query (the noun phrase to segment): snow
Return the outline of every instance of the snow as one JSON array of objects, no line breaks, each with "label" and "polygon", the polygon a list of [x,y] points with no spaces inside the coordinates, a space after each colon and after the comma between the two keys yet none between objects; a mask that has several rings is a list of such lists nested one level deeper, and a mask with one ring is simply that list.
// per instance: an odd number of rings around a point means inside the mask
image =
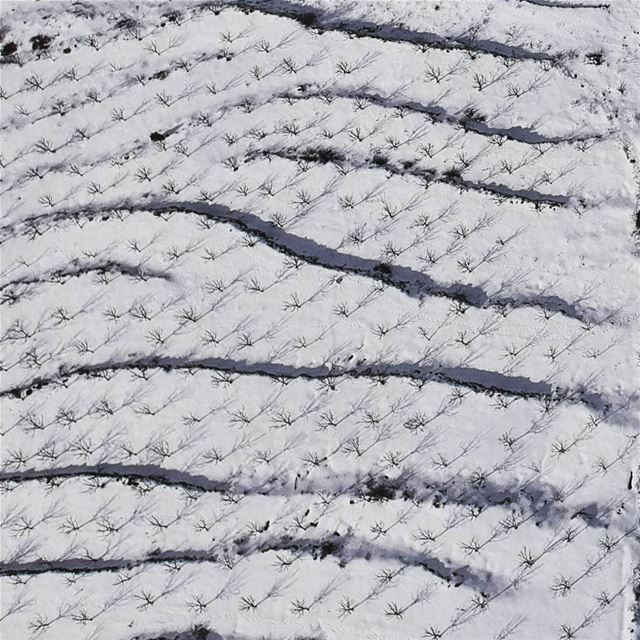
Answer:
[{"label": "snow", "polygon": [[191,3],[4,2],[2,6],[2,184],[2,384],[0,632],[3,638],[99,640],[313,638],[500,640],[638,638],[638,251],[640,123],[638,4],[528,0],[385,2],[247,0]]}]

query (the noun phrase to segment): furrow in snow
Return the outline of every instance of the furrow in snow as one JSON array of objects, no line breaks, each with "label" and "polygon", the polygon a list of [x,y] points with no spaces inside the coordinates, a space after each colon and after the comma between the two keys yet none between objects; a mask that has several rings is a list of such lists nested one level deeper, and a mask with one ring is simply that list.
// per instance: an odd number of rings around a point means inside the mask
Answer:
[{"label": "furrow in snow", "polygon": [[302,555],[309,555],[318,561],[330,556],[344,564],[355,560],[395,562],[402,566],[418,567],[447,583],[457,586],[463,585],[473,589],[501,583],[502,579],[491,572],[473,568],[468,565],[458,566],[427,553],[400,545],[388,546],[378,545],[349,533],[342,535],[336,533],[322,537],[296,537],[288,535],[278,535],[262,534],[255,539],[240,538],[228,545],[215,545],[209,549],[161,550],[136,558],[116,558],[100,559],[70,558],[50,561],[14,562],[0,563],[0,576],[35,575],[50,573],[82,574],[109,571],[117,571],[145,565],[172,562],[185,563],[216,563],[230,556],[237,559],[254,554],[275,551],[289,551]]},{"label": "furrow in snow", "polygon": [[133,265],[118,261],[106,261],[97,264],[63,267],[37,276],[25,276],[11,280],[0,285],[0,291],[10,288],[21,287],[27,287],[38,284],[59,284],[71,279],[94,273],[103,274],[113,274],[122,275],[142,280],[159,279],[169,281],[173,279],[170,272],[144,268],[143,265]]},{"label": "furrow in snow", "polygon": [[375,39],[390,42],[407,43],[427,48],[453,52],[464,51],[506,59],[529,60],[540,62],[558,62],[560,55],[542,51],[533,51],[520,46],[508,44],[486,39],[477,39],[464,36],[446,37],[430,32],[413,30],[396,24],[379,23],[359,18],[348,18],[336,12],[325,11],[318,8],[286,0],[269,1],[261,0],[229,0],[227,4],[236,6],[248,12],[255,11],[294,20],[305,27],[320,33],[332,31],[341,32],[353,37]]},{"label": "furrow in snow", "polygon": [[435,104],[423,104],[416,100],[403,99],[392,95],[387,97],[369,90],[360,88],[346,89],[335,87],[323,87],[316,85],[302,85],[295,89],[279,94],[273,97],[296,101],[325,98],[352,101],[361,100],[385,109],[396,109],[428,116],[432,122],[450,125],[455,128],[487,137],[499,136],[517,142],[529,145],[559,144],[601,139],[601,134],[548,137],[530,128],[521,126],[503,127],[496,127],[486,123],[482,115],[473,111],[456,115],[449,113],[442,107]]},{"label": "furrow in snow", "polygon": [[560,2],[552,0],[519,0],[537,6],[548,8],[575,9],[609,9],[611,5],[608,3],[600,3],[596,4],[576,2]]},{"label": "furrow in snow", "polygon": [[401,163],[386,160],[383,164],[375,161],[375,156],[365,157],[348,156],[341,151],[326,147],[310,147],[305,149],[289,147],[262,149],[247,157],[247,161],[261,157],[275,157],[296,162],[302,161],[325,164],[332,163],[350,167],[356,170],[365,170],[381,172],[385,171],[395,175],[416,177],[422,180],[427,188],[432,184],[446,184],[460,190],[476,192],[522,204],[532,204],[537,208],[544,205],[553,208],[564,207],[570,203],[571,199],[568,195],[543,193],[532,189],[515,189],[504,184],[492,182],[480,182],[464,179],[462,172],[455,170],[439,173],[432,169],[415,167],[415,159],[408,159]]},{"label": "furrow in snow", "polygon": [[540,480],[531,480],[517,485],[503,486],[488,479],[466,478],[456,474],[445,481],[407,472],[393,478],[386,474],[372,472],[367,474],[336,474],[326,469],[306,477],[283,477],[279,474],[265,479],[253,480],[243,478],[232,480],[213,480],[203,475],[149,464],[105,463],[94,465],[74,465],[0,473],[0,482],[22,483],[31,481],[94,478],[134,481],[128,484],[135,488],[135,482],[142,481],[158,486],[182,489],[194,493],[226,493],[244,496],[317,496],[319,492],[326,496],[350,496],[369,502],[383,502],[393,500],[407,501],[418,505],[480,507],[503,506],[508,509],[519,507],[523,519],[532,519],[537,526],[546,525],[556,528],[563,520],[579,518],[592,527],[607,527],[609,523],[607,508],[595,503],[586,503],[578,508],[567,508],[563,503],[568,494]]},{"label": "furrow in snow", "polygon": [[490,295],[478,285],[459,283],[447,284],[438,282],[426,274],[406,266],[398,265],[343,252],[319,243],[311,238],[296,235],[250,212],[231,209],[224,205],[207,202],[158,200],[146,202],[143,206],[127,202],[111,203],[109,208],[97,210],[62,211],[32,219],[1,230],[8,237],[14,237],[25,224],[38,220],[55,222],[67,219],[94,219],[118,210],[145,212],[150,211],[158,215],[188,214],[201,215],[220,222],[228,223],[237,229],[254,237],[278,252],[324,268],[365,277],[392,287],[411,297],[422,299],[426,296],[447,298],[477,308],[487,308],[493,305],[503,305],[514,309],[533,308],[559,314],[583,322],[592,321],[599,322],[604,315],[588,311],[576,302],[567,301],[559,296],[541,293],[513,295],[497,294]]},{"label": "furrow in snow", "polygon": [[598,411],[605,410],[608,405],[607,399],[596,392],[585,390],[574,391],[553,386],[546,381],[534,381],[523,376],[510,376],[498,372],[460,366],[456,367],[435,363],[427,365],[416,363],[373,363],[349,369],[330,365],[300,367],[272,362],[252,362],[219,358],[196,359],[188,357],[150,356],[121,361],[114,360],[83,366],[61,365],[57,373],[49,377],[34,378],[22,384],[0,391],[0,397],[26,398],[35,391],[47,388],[76,376],[87,378],[95,378],[107,373],[116,373],[122,371],[186,371],[207,370],[234,374],[263,376],[279,381],[298,379],[315,380],[332,380],[344,377],[373,379],[382,382],[391,378],[403,378],[426,382],[432,381],[469,389],[474,392],[491,395],[496,394],[552,402],[560,401],[581,403]]}]

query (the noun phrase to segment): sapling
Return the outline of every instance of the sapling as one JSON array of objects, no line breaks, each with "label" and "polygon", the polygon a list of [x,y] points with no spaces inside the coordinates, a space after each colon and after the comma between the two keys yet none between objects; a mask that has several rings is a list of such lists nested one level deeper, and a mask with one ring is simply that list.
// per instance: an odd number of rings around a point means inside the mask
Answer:
[{"label": "sapling", "polygon": [[439,84],[446,77],[446,73],[442,71],[440,67],[432,65],[427,65],[426,70],[425,68],[424,76],[427,81],[433,81]]},{"label": "sapling", "polygon": [[25,117],[29,117],[33,112],[29,111],[24,105],[20,104],[17,104],[15,108],[15,113],[19,116]]},{"label": "sapling", "polygon": [[57,150],[53,144],[49,140],[45,138],[41,138],[34,144],[34,150],[41,154],[48,153],[55,153]]},{"label": "sapling", "polygon": [[347,596],[344,596],[340,601],[338,606],[338,610],[341,618],[342,617],[352,614],[356,610],[357,604]]},{"label": "sapling", "polygon": [[238,170],[240,166],[240,161],[239,159],[234,157],[230,157],[230,158],[225,159],[222,164],[227,168],[232,170],[233,172],[238,171]]},{"label": "sapling", "polygon": [[156,41],[151,41],[151,42],[147,44],[144,46],[144,50],[148,51],[148,52],[159,56],[164,52],[160,50],[160,49]]},{"label": "sapling", "polygon": [[475,73],[473,76],[473,85],[478,91],[482,91],[489,84],[489,80],[482,74]]},{"label": "sapling", "polygon": [[368,136],[360,127],[357,126],[349,131],[348,134],[351,139],[357,142],[361,142],[365,140]]},{"label": "sapling", "polygon": [[39,203],[49,207],[54,208],[57,204],[51,194],[45,193],[47,194],[42,194],[38,199]]},{"label": "sapling", "polygon": [[280,64],[280,67],[284,73],[292,74],[293,75],[297,73],[301,68],[292,58],[288,57],[283,59]]},{"label": "sapling", "polygon": [[63,116],[72,108],[67,106],[63,99],[58,99],[53,102],[51,106],[52,113]]},{"label": "sapling", "polygon": [[25,81],[25,86],[27,90],[45,90],[45,84],[41,77],[37,75],[33,74],[33,75],[27,77]]}]

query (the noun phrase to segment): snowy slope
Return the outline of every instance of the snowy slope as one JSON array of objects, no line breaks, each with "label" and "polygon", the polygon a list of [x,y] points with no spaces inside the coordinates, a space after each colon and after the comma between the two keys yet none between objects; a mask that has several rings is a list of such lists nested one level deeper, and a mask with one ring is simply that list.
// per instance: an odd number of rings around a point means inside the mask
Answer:
[{"label": "snowy slope", "polygon": [[190,639],[552,640],[638,638],[638,263],[637,234],[640,206],[640,5],[633,1],[506,0],[405,2],[246,0],[239,2],[4,2],[1,8],[2,246],[2,400],[0,630],[3,639]]}]

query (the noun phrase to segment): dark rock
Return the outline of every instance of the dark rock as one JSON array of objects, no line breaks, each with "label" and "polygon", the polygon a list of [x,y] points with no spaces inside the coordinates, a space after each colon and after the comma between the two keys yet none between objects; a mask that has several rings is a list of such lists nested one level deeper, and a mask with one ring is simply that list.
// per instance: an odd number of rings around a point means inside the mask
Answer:
[{"label": "dark rock", "polygon": [[49,35],[39,34],[29,39],[32,45],[32,50],[36,51],[40,50],[44,50],[48,49],[52,41],[52,39]]},{"label": "dark rock", "polygon": [[12,55],[16,53],[18,48],[16,43],[14,42],[6,42],[8,43],[4,44],[1,50],[1,55],[4,57]]}]

